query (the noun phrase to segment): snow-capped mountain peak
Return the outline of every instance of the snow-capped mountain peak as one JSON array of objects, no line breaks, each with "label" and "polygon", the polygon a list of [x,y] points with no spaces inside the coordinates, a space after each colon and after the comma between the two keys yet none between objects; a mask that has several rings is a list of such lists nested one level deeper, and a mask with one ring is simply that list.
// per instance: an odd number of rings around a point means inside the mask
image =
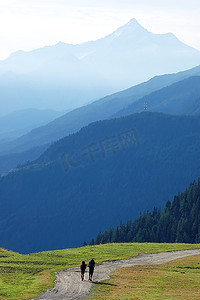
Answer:
[{"label": "snow-capped mountain peak", "polygon": [[133,18],[126,24],[120,27],[115,31],[111,34],[112,36],[116,38],[124,36],[128,36],[132,37],[137,35],[144,34],[148,33],[148,30],[147,30],[138,23],[136,19]]}]

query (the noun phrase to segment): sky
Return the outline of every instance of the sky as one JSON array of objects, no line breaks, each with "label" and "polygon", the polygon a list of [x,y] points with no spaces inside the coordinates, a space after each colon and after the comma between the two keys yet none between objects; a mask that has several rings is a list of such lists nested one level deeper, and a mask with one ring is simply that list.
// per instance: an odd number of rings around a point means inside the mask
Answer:
[{"label": "sky", "polygon": [[0,0],[0,60],[4,59],[9,56],[13,51],[22,50],[28,51],[48,45],[54,45],[60,41],[68,43],[76,44],[91,40],[95,40],[105,36],[126,23],[132,18],[136,18],[141,25],[150,31],[156,33],[163,33],[172,32],[183,42],[195,48],[200,50],[200,0]]}]

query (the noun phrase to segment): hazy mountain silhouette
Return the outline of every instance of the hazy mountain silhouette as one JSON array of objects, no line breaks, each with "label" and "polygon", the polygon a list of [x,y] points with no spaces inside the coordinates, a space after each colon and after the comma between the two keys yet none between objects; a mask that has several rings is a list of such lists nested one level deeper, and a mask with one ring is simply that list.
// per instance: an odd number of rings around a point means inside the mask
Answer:
[{"label": "hazy mountain silhouette", "polygon": [[149,79],[156,75],[175,72],[193,67],[200,64],[200,51],[192,48],[179,41],[172,33],[162,34],[154,34],[145,29],[133,18],[131,21],[105,37],[96,41],[84,43],[79,45],[66,44],[61,42],[53,46],[47,46],[43,48],[28,52],[22,51],[18,51],[12,54],[5,60],[0,62],[0,79],[1,99],[0,103],[2,113],[6,113],[17,109],[34,108],[46,109],[47,108],[63,110],[71,109],[87,103],[92,100],[120,90]]},{"label": "hazy mountain silhouette", "polygon": [[19,110],[3,116],[0,116],[0,143],[3,138],[15,138],[23,135],[35,128],[46,124],[66,113],[63,111],[44,110],[32,109],[27,109],[25,110]]},{"label": "hazy mountain silhouette", "polygon": [[[129,104],[138,106],[140,111],[143,110],[144,99],[137,101],[141,98],[155,91],[166,87],[163,93],[165,98],[171,92],[173,97],[169,98],[169,102],[175,108],[174,102],[172,100],[178,96],[176,95],[182,96],[188,104],[188,113],[193,113],[189,111],[189,106],[192,111],[193,102],[198,98],[199,85],[197,80],[197,88],[193,91],[193,86],[184,82],[176,85],[181,88],[175,90],[171,84],[189,77],[192,76],[200,75],[200,66],[199,66],[192,69],[174,74],[170,74],[161,76],[157,76],[148,81],[125,90],[103,98],[90,104],[74,110],[60,117],[46,125],[33,130],[29,133],[11,142],[5,144],[1,146],[0,153],[2,154],[15,153],[29,150],[31,148],[39,147],[39,146],[50,143],[71,133],[75,132],[90,123],[95,121],[109,118],[118,112],[125,108]],[[176,114],[180,114],[183,112],[181,107],[179,106],[175,112]],[[190,96],[196,92],[196,98]],[[198,103],[196,103],[196,110],[198,110]],[[30,158],[32,159],[30,150],[29,152]],[[18,162],[20,163],[25,161],[23,160]],[[129,113],[129,107],[128,109],[128,115]],[[6,169],[2,170],[6,172]],[[0,167],[0,172],[2,171]]]}]

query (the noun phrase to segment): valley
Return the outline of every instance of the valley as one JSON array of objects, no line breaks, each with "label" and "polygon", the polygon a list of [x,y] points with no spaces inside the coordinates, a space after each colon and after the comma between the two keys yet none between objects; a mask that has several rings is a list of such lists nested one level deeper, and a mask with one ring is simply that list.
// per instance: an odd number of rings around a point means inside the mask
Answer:
[{"label": "valley", "polygon": [[[88,299],[183,300],[199,299],[200,213],[200,57],[198,4],[173,2],[121,1],[49,1],[27,1],[19,0],[0,3],[0,120],[0,300]],[[88,264],[92,257],[96,262],[93,281],[88,280],[88,267],[83,282],[80,276],[80,264]]]}]

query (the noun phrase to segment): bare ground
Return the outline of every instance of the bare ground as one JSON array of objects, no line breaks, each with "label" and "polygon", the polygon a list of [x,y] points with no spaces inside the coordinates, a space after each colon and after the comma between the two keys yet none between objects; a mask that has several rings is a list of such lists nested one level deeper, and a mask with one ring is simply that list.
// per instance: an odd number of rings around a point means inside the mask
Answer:
[{"label": "bare ground", "polygon": [[86,272],[84,281],[81,281],[80,274],[80,269],[77,267],[59,271],[56,274],[55,286],[51,289],[46,291],[43,295],[37,298],[31,300],[47,300],[45,299],[60,300],[83,299],[89,295],[90,289],[93,284],[109,278],[110,273],[120,267],[125,267],[137,265],[160,264],[171,261],[176,259],[194,255],[200,254],[200,249],[196,250],[188,250],[168,252],[153,254],[140,254],[140,255],[126,260],[108,261],[98,264],[96,264],[93,278],[93,282],[88,281],[88,272]]}]

